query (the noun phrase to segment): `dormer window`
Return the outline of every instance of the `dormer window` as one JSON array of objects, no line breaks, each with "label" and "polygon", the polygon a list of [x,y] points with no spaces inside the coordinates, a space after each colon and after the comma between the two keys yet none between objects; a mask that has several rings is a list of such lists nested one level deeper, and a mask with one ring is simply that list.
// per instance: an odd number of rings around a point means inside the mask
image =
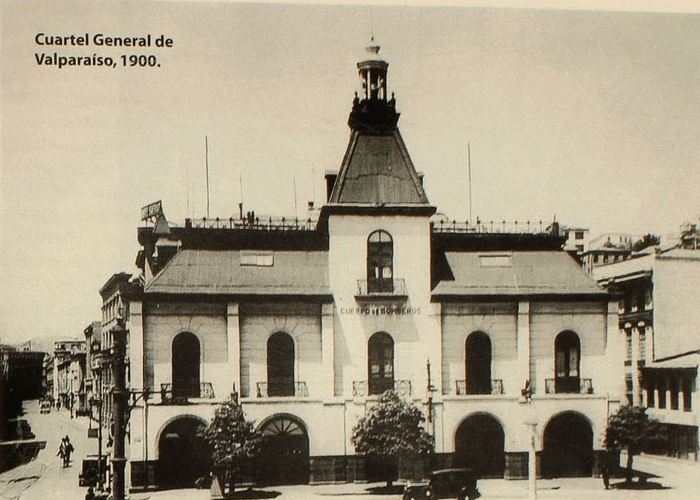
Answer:
[{"label": "dormer window", "polygon": [[381,229],[370,234],[367,245],[367,289],[369,293],[393,293],[393,241],[389,233]]}]

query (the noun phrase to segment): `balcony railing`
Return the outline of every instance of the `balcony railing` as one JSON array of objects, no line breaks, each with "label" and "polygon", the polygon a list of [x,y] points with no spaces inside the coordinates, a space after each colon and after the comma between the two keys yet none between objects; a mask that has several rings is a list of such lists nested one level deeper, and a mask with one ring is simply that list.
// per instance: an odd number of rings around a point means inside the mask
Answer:
[{"label": "balcony railing", "polygon": [[545,234],[551,232],[551,227],[543,223],[543,221],[504,221],[506,220],[497,221],[491,220],[482,222],[479,218],[475,221],[461,221],[445,219],[440,219],[431,221],[431,228],[434,233],[456,233],[460,234],[469,233],[485,233],[490,234],[494,233],[515,234]]},{"label": "balcony railing", "polygon": [[191,398],[197,398],[212,399],[216,397],[211,382],[200,382],[199,387],[179,388],[173,389],[173,383],[161,383],[161,400],[164,402],[173,402],[177,403],[184,402]]},{"label": "balcony railing", "polygon": [[353,381],[353,397],[364,397],[368,395],[377,395],[387,390],[393,389],[396,392],[401,396],[408,396],[412,395],[412,386],[410,380],[402,380],[380,379],[371,381],[364,380],[360,381]]},{"label": "balcony railing", "polygon": [[256,387],[257,391],[256,395],[258,398],[277,397],[291,397],[304,398],[309,396],[307,385],[305,381],[297,381],[290,384],[283,382],[257,382]]},{"label": "balcony railing", "polygon": [[367,280],[357,280],[358,290],[357,295],[365,297],[372,296],[405,296],[406,294],[405,279],[379,278],[372,278]]},{"label": "balcony railing", "polygon": [[577,394],[593,394],[592,379],[587,378],[569,377],[563,377],[559,378],[550,378],[545,380],[545,394],[558,394],[562,393]]},{"label": "balcony railing", "polygon": [[317,224],[317,220],[311,218],[285,217],[267,217],[227,218],[221,218],[217,217],[208,219],[204,218],[185,219],[185,227],[216,229],[232,229],[262,231],[315,231]]},{"label": "balcony railing", "polygon": [[471,395],[482,394],[503,395],[504,393],[503,383],[502,379],[492,379],[490,382],[490,388],[483,388],[486,390],[480,390],[472,388],[471,389],[467,387],[467,380],[456,380],[456,395]]}]

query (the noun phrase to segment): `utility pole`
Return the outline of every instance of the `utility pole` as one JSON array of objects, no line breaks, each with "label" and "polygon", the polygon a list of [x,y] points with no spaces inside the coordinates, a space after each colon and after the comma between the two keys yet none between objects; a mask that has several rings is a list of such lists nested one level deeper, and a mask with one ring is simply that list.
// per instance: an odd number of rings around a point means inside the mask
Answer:
[{"label": "utility pole", "polygon": [[113,500],[125,500],[125,467],[126,463],[125,450],[125,417],[128,410],[127,405],[128,393],[125,382],[125,365],[126,337],[127,331],[124,325],[124,319],[120,318],[111,330],[113,341],[113,352],[114,384],[112,394],[114,422],[114,438],[112,462],[112,490]]}]

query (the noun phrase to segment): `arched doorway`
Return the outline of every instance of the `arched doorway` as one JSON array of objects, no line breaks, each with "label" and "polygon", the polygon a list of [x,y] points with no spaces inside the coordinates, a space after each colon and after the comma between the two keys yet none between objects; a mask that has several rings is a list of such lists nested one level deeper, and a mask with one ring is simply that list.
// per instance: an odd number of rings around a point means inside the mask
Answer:
[{"label": "arched doorway", "polygon": [[469,335],[465,343],[465,359],[466,365],[465,370],[467,394],[491,394],[492,390],[491,383],[491,342],[488,336],[482,332],[474,332]]},{"label": "arched doorway", "polygon": [[500,423],[491,415],[479,413],[469,416],[460,424],[455,437],[455,466],[472,468],[479,477],[503,477],[505,465],[504,440],[504,432]]},{"label": "arched doorway", "polygon": [[557,415],[550,420],[544,430],[542,461],[542,474],[546,477],[580,477],[592,475],[593,457],[593,432],[590,424],[586,418],[579,414],[572,412],[566,412]]},{"label": "arched doorway", "polygon": [[192,416],[181,416],[172,421],[161,431],[158,446],[159,457],[157,469],[157,478],[159,486],[165,488],[178,488],[193,487],[197,479],[208,475],[211,470],[211,451],[209,447],[199,435],[199,430],[206,425],[204,421]]},{"label": "arched doorway", "polygon": [[294,342],[289,334],[282,332],[278,332],[270,336],[267,343],[267,370],[268,396],[295,396],[294,365]]},{"label": "arched doorway", "polygon": [[172,346],[172,388],[174,397],[199,397],[200,393],[200,346],[198,338],[193,334],[189,332],[181,332],[174,338]]},{"label": "arched doorway", "polygon": [[269,485],[294,484],[306,484],[309,480],[309,441],[305,426],[299,419],[290,415],[275,415],[261,424],[260,429],[264,437],[264,441],[260,456],[258,469],[259,475],[258,482]]}]

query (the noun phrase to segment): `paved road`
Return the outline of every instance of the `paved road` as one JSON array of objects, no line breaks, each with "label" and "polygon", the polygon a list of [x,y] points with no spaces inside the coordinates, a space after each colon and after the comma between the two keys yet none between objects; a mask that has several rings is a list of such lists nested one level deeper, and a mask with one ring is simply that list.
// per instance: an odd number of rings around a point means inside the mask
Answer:
[{"label": "paved road", "polygon": [[[97,439],[87,439],[87,418],[71,419],[68,412],[54,410],[49,414],[40,414],[38,402],[33,401],[25,404],[26,417],[36,437],[47,442],[45,449],[40,451],[36,459],[30,463],[7,472],[0,477],[0,499],[5,500],[61,500],[65,499],[82,500],[87,489],[78,486],[78,476],[83,458],[88,454],[97,454]],[[56,456],[61,437],[68,435],[75,449],[69,467],[63,469],[60,458]]]}]

